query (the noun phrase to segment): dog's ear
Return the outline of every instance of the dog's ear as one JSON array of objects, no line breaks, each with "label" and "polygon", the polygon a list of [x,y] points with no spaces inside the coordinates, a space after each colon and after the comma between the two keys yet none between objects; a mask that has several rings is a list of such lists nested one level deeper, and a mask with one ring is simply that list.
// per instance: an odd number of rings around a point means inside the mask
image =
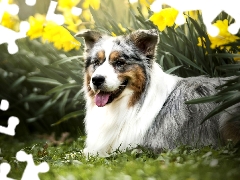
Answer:
[{"label": "dog's ear", "polygon": [[74,36],[77,37],[83,37],[85,41],[85,43],[87,50],[92,48],[97,41],[101,38],[102,38],[102,34],[99,32],[91,30],[84,30],[79,32]]},{"label": "dog's ear", "polygon": [[130,39],[140,51],[142,51],[145,55],[149,57],[153,57],[155,53],[155,49],[157,44],[158,44],[158,31],[156,29],[153,29],[149,30],[138,30],[133,32],[129,35]]}]

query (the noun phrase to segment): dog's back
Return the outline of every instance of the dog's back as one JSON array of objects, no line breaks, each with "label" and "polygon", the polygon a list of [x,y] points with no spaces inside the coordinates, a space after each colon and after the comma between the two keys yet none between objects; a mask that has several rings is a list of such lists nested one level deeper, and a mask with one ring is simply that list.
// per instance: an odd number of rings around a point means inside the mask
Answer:
[{"label": "dog's back", "polygon": [[[202,120],[206,117],[209,112],[216,108],[218,104],[214,102],[195,104],[185,104],[186,101],[212,95],[217,93],[216,88],[218,86],[225,83],[229,78],[209,78],[201,76],[199,77],[191,77],[180,80],[172,92],[168,97],[161,110],[155,119],[152,125],[148,130],[146,134],[142,145],[154,150],[156,152],[164,148],[173,148],[182,144],[196,147],[197,146],[209,145],[218,146],[229,138],[230,139],[233,134],[239,133],[240,126],[236,124],[238,126],[238,132],[235,132],[232,128],[230,131],[228,136],[224,135],[224,128],[227,124],[227,120],[231,118],[231,113],[228,111],[218,114],[201,124]],[[233,111],[237,111],[236,107]],[[237,139],[234,140],[236,143]],[[238,141],[240,137],[238,136]]]}]

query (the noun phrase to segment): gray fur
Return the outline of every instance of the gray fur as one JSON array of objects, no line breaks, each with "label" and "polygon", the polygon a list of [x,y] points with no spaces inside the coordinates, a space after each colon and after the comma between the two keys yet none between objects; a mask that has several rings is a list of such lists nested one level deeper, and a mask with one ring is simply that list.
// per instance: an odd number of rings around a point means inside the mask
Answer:
[{"label": "gray fur", "polygon": [[220,124],[219,119],[221,115],[217,115],[211,118],[200,125],[201,122],[208,113],[215,108],[219,104],[212,102],[208,103],[194,104],[185,104],[185,101],[207,96],[212,95],[216,93],[216,87],[224,83],[223,79],[225,80],[230,78],[209,78],[201,76],[199,77],[192,77],[183,79],[179,81],[175,88],[169,96],[166,101],[156,118],[154,122],[147,132],[144,137],[143,143],[141,145],[148,148],[158,152],[163,149],[171,149],[177,146],[182,145],[188,145],[196,147],[208,145],[219,146],[221,141],[220,128]]}]

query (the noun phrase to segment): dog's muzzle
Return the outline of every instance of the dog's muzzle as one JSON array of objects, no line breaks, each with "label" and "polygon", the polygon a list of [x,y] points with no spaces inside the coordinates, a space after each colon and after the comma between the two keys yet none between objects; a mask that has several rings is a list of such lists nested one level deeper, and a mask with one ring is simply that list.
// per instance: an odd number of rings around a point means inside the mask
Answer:
[{"label": "dog's muzzle", "polygon": [[122,83],[116,90],[112,91],[108,91],[104,89],[104,85],[106,81],[105,77],[101,75],[97,75],[93,77],[92,78],[92,84],[94,85],[95,97],[94,99],[95,103],[98,107],[102,107],[110,103],[121,94],[127,85],[128,81],[128,80],[123,81]]}]

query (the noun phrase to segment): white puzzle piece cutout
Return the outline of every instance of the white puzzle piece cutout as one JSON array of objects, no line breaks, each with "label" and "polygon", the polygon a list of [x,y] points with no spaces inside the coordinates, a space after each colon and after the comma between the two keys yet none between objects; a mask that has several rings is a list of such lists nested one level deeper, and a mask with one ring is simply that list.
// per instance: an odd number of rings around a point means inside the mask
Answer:
[{"label": "white puzzle piece cutout", "polygon": [[1,0],[0,5],[0,21],[1,23],[4,12],[7,12],[12,15],[17,15],[19,11],[19,9],[18,5],[14,4],[8,4],[8,0]]},{"label": "white puzzle piece cutout", "polygon": [[19,39],[26,37],[26,34],[28,30],[30,27],[29,23],[25,21],[22,21],[20,24],[20,31],[18,32],[16,32],[12,30],[0,25],[0,44],[7,43],[8,43],[8,51],[10,54],[14,54],[18,52],[18,47],[16,43],[16,40]]},{"label": "white puzzle piece cutout", "polygon": [[[7,43],[8,45],[8,51],[10,54],[14,54],[18,52],[18,47],[15,41],[18,39],[20,39],[26,37],[26,33],[30,27],[29,23],[26,21],[21,21],[19,29],[21,30],[18,32],[16,32],[1,25],[0,26],[0,44]],[[12,15],[17,15],[19,11],[19,7],[15,4],[8,4],[8,0],[2,0],[0,3],[0,21],[1,23],[4,12],[7,12]]]},{"label": "white puzzle piece cutout", "polygon": [[13,116],[11,116],[8,120],[8,127],[0,126],[0,133],[6,134],[7,135],[14,136],[15,134],[15,129],[16,127],[19,123],[19,119],[17,117]]},{"label": "white puzzle piece cutout", "polygon": [[25,3],[29,6],[34,6],[36,4],[36,0],[25,0]]},{"label": "white puzzle piece cutout", "polygon": [[178,10],[180,12],[179,13],[176,19],[175,23],[179,25],[183,24],[185,22],[183,12],[186,11],[197,10],[201,10],[202,12],[203,21],[207,28],[208,33],[213,37],[218,35],[219,31],[219,29],[211,23],[219,14],[223,11],[230,15],[231,17],[235,19],[235,23],[231,24],[228,29],[229,33],[235,34],[237,33],[240,27],[240,13],[239,9],[240,5],[240,1],[232,0],[227,1],[223,0],[203,0],[199,1],[187,0],[155,0],[150,7],[152,11],[157,12],[159,12],[162,8],[162,4],[166,4]]},{"label": "white puzzle piece cutout", "polygon": [[44,162],[36,166],[33,160],[33,158],[32,154],[28,154],[23,151],[18,151],[16,155],[16,159],[21,162],[25,162],[26,160],[27,164],[26,167],[22,176],[21,180],[40,180],[38,176],[38,173],[44,173],[49,171],[49,167],[48,163]]},{"label": "white puzzle piece cutout", "polygon": [[3,99],[2,98],[0,105],[0,110],[5,111],[9,108],[9,102],[7,100]]},{"label": "white puzzle piece cutout", "polygon": [[46,17],[46,20],[51,21],[53,21],[59,25],[63,25],[64,23],[64,16],[59,14],[55,14],[54,12],[56,8],[58,3],[54,1],[51,1],[49,7]]},{"label": "white puzzle piece cutout", "polygon": [[14,179],[7,177],[8,173],[10,172],[11,166],[7,163],[3,162],[5,163],[1,163],[0,166],[0,180],[14,180]]},{"label": "white puzzle piece cutout", "polygon": [[72,14],[76,16],[80,16],[82,12],[82,9],[77,7],[72,7],[71,12]]}]

